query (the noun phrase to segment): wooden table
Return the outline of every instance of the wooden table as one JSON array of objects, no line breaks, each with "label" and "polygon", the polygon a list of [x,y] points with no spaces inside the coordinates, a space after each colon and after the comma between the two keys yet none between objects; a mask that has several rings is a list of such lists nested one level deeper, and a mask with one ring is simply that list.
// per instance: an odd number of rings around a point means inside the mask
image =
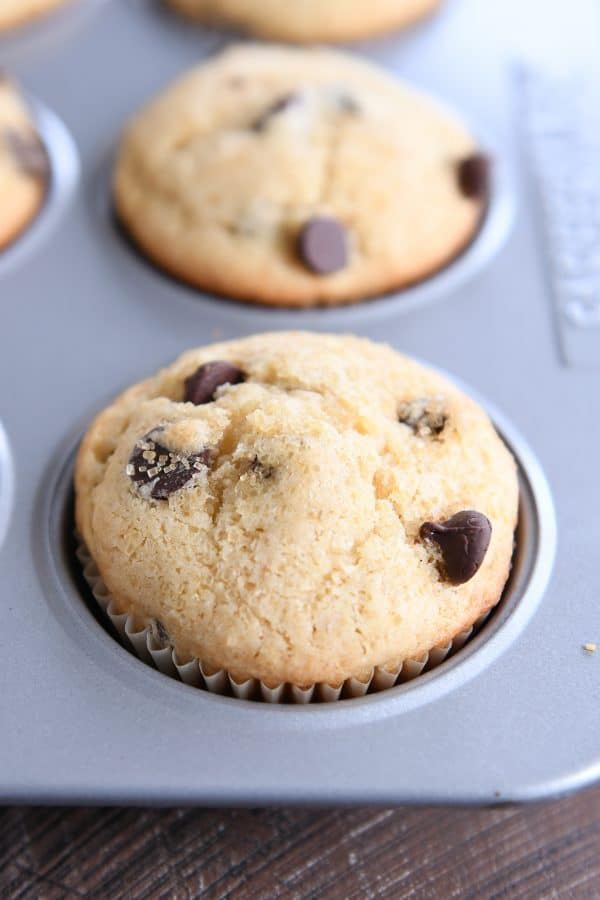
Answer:
[{"label": "wooden table", "polygon": [[62,809],[8,808],[0,811],[0,897],[52,900],[90,896],[96,898],[248,898],[428,898],[508,898],[600,898],[600,792],[600,787],[544,805],[476,810],[436,808],[320,810],[304,809],[226,810]]}]

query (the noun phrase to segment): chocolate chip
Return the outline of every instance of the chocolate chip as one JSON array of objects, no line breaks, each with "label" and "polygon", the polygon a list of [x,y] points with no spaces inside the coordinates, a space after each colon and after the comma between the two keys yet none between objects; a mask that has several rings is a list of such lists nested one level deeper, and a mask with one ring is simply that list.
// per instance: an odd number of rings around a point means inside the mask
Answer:
[{"label": "chocolate chip", "polygon": [[298,252],[301,259],[310,270],[321,275],[331,274],[346,267],[349,257],[347,235],[345,229],[337,220],[330,217],[314,217],[303,226],[298,236]]},{"label": "chocolate chip", "polygon": [[457,168],[457,175],[459,188],[465,197],[476,199],[485,199],[489,191],[490,159],[484,154],[480,153],[474,153],[474,154],[460,161]]},{"label": "chocolate chip", "polygon": [[417,399],[412,401],[401,404],[398,409],[398,421],[411,428],[414,434],[419,437],[438,437],[444,429],[448,418],[440,402],[434,399]]},{"label": "chocolate chip", "polygon": [[251,130],[258,132],[262,132],[270,123],[273,118],[288,110],[291,107],[296,105],[301,102],[303,98],[301,92],[292,92],[281,97],[270,106],[251,124]]},{"label": "chocolate chip", "polygon": [[202,365],[191,375],[185,381],[184,402],[190,402],[197,406],[213,401],[216,390],[221,386],[227,384],[235,385],[245,380],[245,373],[234,365],[226,361],[216,360]]},{"label": "chocolate chip", "polygon": [[170,636],[166,628],[161,621],[157,619],[153,619],[150,624],[150,630],[155,643],[159,645],[163,649],[171,645],[171,641]]},{"label": "chocolate chip", "polygon": [[158,477],[151,491],[151,498],[159,500],[163,500],[180,490],[198,473],[193,463],[197,462],[202,468],[208,464],[209,459],[204,457],[201,453],[189,458],[190,465],[186,468],[179,467],[162,477]]},{"label": "chocolate chip", "polygon": [[47,154],[43,144],[38,136],[34,133],[23,133],[15,129],[9,128],[3,130],[2,135],[12,156],[16,163],[23,172],[33,177],[40,178],[46,178],[49,173],[49,163]]},{"label": "chocolate chip", "polygon": [[472,510],[466,510],[457,513],[443,523],[425,522],[420,529],[421,540],[435,543],[442,554],[441,571],[444,578],[452,584],[458,585],[467,582],[475,575],[482,563],[490,542],[492,530],[491,523],[484,514]]},{"label": "chocolate chip", "polygon": [[182,488],[212,463],[214,452],[208,447],[197,453],[186,455],[173,452],[155,439],[163,429],[158,427],[147,434],[137,442],[126,467],[126,473],[136,486],[140,494],[146,499],[164,500]]},{"label": "chocolate chip", "polygon": [[267,480],[272,478],[275,472],[275,467],[264,463],[256,455],[250,462],[248,466],[248,471],[254,474],[258,478],[262,480]]}]

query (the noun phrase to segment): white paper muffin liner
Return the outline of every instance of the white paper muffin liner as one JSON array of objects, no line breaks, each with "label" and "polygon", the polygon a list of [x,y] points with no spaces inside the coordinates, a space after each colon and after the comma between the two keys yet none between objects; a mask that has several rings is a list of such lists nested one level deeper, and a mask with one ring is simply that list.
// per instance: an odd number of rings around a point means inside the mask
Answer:
[{"label": "white paper muffin liner", "polygon": [[186,684],[217,694],[272,703],[289,702],[297,704],[307,704],[313,702],[332,702],[347,698],[361,697],[368,693],[380,692],[417,678],[421,673],[436,668],[452,653],[462,648],[483,624],[490,614],[490,609],[469,628],[459,633],[447,645],[434,647],[419,659],[407,659],[394,666],[375,666],[366,681],[351,677],[337,686],[319,682],[305,688],[286,682],[272,688],[255,677],[239,683],[224,669],[213,671],[196,658],[184,661],[179,659],[176,650],[162,640],[155,627],[148,625],[140,629],[135,626],[133,616],[119,611],[90,554],[80,537],[76,535],[76,555],[82,567],[83,575],[99,607],[108,618],[124,644],[131,647],[139,659],[169,676]]}]

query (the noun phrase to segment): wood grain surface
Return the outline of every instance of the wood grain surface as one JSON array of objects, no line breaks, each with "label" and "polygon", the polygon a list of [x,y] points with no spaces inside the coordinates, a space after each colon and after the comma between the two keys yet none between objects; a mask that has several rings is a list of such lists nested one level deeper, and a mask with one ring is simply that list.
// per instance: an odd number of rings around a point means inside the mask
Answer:
[{"label": "wood grain surface", "polygon": [[572,797],[537,806],[470,810],[445,808],[317,810],[308,809],[196,810],[9,808],[0,811],[0,897],[50,900],[81,897],[108,898],[292,898],[503,898],[600,898],[600,787]]}]

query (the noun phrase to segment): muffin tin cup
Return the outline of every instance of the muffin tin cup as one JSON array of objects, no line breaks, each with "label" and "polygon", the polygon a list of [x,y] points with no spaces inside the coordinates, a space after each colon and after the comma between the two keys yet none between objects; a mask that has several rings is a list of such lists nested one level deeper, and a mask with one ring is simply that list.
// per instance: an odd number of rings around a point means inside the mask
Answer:
[{"label": "muffin tin cup", "polygon": [[0,277],[22,263],[37,250],[60,221],[73,197],[80,178],[80,163],[76,145],[66,126],[55,113],[35,98],[25,95],[25,99],[30,110],[37,130],[48,156],[50,172],[45,198],[40,208],[30,222],[0,253]]},{"label": "muffin tin cup", "polygon": [[119,611],[119,607],[104,582],[95,563],[80,536],[76,534],[75,554],[81,566],[84,578],[100,611],[109,621],[123,644],[131,649],[141,661],[154,667],[165,675],[191,686],[217,694],[270,703],[286,702],[301,705],[316,702],[334,702],[344,699],[363,697],[368,693],[377,693],[413,680],[424,672],[436,668],[453,653],[462,648],[479,630],[490,614],[490,609],[468,628],[456,634],[453,640],[442,646],[433,647],[420,658],[403,660],[394,665],[374,667],[366,680],[350,678],[337,685],[320,683],[304,686],[287,683],[271,686],[255,678],[239,682],[225,669],[216,670],[205,665],[200,659],[181,660],[173,647],[160,645],[150,625],[140,628],[136,627],[133,617]]}]

